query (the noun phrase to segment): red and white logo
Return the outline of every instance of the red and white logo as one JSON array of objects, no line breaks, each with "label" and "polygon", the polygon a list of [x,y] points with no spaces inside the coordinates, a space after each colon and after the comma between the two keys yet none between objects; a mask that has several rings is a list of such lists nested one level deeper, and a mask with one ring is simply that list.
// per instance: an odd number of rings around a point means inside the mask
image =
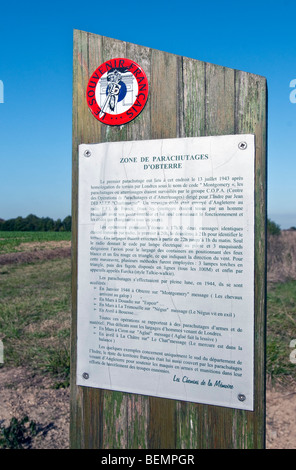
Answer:
[{"label": "red and white logo", "polygon": [[139,65],[130,59],[122,58],[116,58],[105,62],[94,71],[88,82],[86,93],[87,102],[90,109],[95,118],[108,125],[112,125],[119,126],[131,121],[139,115],[143,109],[147,101],[148,95],[148,81],[145,73]]}]

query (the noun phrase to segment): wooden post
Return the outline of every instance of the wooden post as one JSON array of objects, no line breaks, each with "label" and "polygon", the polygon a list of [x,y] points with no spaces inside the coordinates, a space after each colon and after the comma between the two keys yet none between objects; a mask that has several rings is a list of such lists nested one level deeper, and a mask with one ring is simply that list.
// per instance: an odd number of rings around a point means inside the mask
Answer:
[{"label": "wooden post", "polygon": [[[72,255],[72,331],[71,424],[70,436],[71,448],[117,449],[220,449],[265,448],[265,347],[266,223],[266,109],[267,96],[266,79],[260,76],[175,55],[80,31],[74,30],[73,128],[73,184],[72,207],[73,228]],[[243,133],[255,134],[256,149],[255,164],[255,367],[254,375],[255,393],[254,411],[249,411],[191,403],[139,395],[76,386],[77,284],[77,211],[78,183],[78,144],[83,143],[94,143],[133,140],[237,134]],[[150,94],[145,108],[137,119],[121,127],[106,126],[97,121],[89,111],[85,97],[88,80],[95,69],[104,62],[115,57],[127,57],[141,65],[145,71],[149,82]]]}]

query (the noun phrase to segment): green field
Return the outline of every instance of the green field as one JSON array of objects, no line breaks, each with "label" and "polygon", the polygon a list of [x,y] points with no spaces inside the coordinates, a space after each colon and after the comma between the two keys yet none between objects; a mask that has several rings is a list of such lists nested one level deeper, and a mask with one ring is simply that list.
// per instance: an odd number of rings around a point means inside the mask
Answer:
[{"label": "green field", "polygon": [[[4,363],[2,367],[26,366],[38,371],[49,373],[55,378],[56,386],[69,386],[70,355],[69,348],[70,326],[71,276],[71,264],[70,257],[57,259],[33,262],[25,264],[10,264],[0,265],[0,337],[4,345]],[[21,244],[36,242],[42,242],[46,248],[46,242],[51,241],[69,240],[72,234],[68,232],[0,232],[2,253],[20,251]]]},{"label": "green field", "polygon": [[[59,259],[33,262],[26,264],[18,264],[0,265],[0,337],[3,341],[5,354],[4,367],[27,366],[42,372],[49,373],[56,378],[56,386],[67,386],[69,382],[70,354],[69,350],[70,328],[71,266],[69,257]],[[267,375],[275,381],[286,383],[296,379],[296,365],[290,361],[290,341],[296,338],[296,280],[272,285],[268,290],[267,313]],[[1,252],[17,251],[28,242],[43,242],[45,247],[48,241],[70,240],[71,234],[67,232],[0,232],[1,245]]]},{"label": "green field", "polygon": [[267,374],[271,379],[280,381],[285,384],[292,380],[296,380],[296,364],[292,363],[290,359],[290,355],[293,350],[290,346],[291,341],[296,338],[296,281],[292,280],[287,282],[275,284],[268,290],[267,299]]},{"label": "green field", "polygon": [[71,232],[62,231],[58,232],[29,232],[22,231],[24,232],[11,231],[13,232],[5,231],[0,231],[0,254],[12,252],[16,252],[21,251],[20,245],[24,243],[30,243],[34,242],[45,243],[49,241],[64,241],[71,240]]}]

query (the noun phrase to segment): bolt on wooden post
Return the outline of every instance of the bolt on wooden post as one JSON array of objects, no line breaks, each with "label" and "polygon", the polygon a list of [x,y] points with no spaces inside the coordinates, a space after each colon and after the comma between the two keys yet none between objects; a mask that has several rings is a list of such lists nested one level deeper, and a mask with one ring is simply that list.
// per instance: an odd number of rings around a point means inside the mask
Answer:
[{"label": "bolt on wooden post", "polygon": [[265,398],[266,222],[266,133],[267,89],[264,77],[81,31],[75,30],[73,61],[72,280],[71,409],[70,439],[72,448],[99,449],[216,449],[265,448]]}]

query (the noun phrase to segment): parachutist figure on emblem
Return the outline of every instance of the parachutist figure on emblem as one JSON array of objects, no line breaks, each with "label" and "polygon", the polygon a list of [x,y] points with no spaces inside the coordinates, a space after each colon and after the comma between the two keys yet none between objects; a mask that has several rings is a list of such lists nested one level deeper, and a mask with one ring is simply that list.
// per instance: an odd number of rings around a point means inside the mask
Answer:
[{"label": "parachutist figure on emblem", "polygon": [[114,70],[109,72],[107,77],[107,81],[109,82],[107,89],[108,93],[105,101],[101,109],[100,116],[100,117],[105,113],[109,106],[110,111],[114,111],[118,100],[118,96],[120,92],[121,86],[119,82],[121,81],[122,76],[120,72],[116,69]]}]

